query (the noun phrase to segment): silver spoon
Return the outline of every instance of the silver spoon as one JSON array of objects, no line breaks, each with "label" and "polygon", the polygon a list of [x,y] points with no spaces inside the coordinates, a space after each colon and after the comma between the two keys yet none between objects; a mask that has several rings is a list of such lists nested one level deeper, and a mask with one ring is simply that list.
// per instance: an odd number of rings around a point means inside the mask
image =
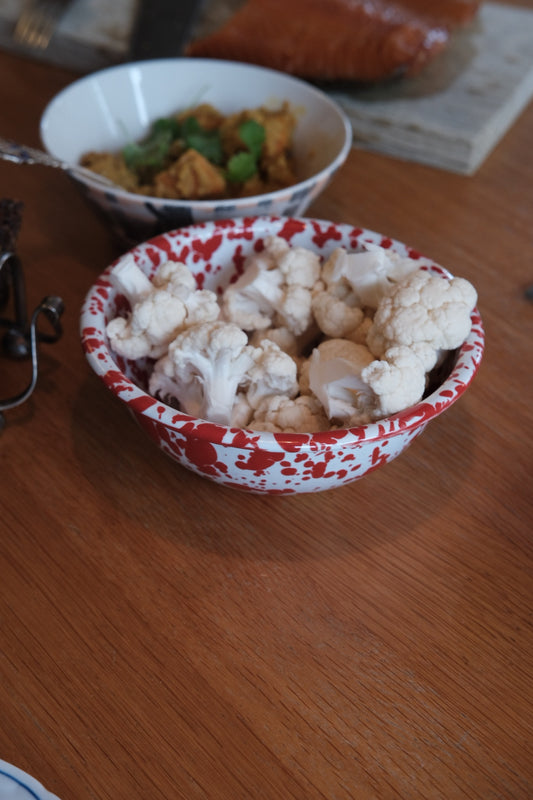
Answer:
[{"label": "silver spoon", "polygon": [[58,168],[71,174],[80,176],[102,185],[108,188],[119,189],[120,187],[109,179],[82,166],[77,164],[70,164],[54,157],[41,150],[16,143],[12,141],[0,137],[0,158],[9,161],[19,164],[40,165]]}]

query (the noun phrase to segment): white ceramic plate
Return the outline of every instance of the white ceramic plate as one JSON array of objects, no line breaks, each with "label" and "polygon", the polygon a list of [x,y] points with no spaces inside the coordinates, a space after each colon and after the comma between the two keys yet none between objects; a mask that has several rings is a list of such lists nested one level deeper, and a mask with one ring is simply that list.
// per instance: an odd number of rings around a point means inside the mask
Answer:
[{"label": "white ceramic plate", "polygon": [[59,798],[45,789],[38,781],[18,768],[0,759],[0,800],[59,800]]}]

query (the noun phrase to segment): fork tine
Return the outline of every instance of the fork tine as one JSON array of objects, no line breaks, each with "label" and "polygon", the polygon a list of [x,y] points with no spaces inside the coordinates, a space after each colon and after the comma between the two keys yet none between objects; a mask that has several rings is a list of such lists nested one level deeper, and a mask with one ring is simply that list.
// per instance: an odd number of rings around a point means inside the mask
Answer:
[{"label": "fork tine", "polygon": [[20,44],[39,49],[46,49],[54,32],[57,23],[68,4],[67,0],[27,0],[16,24],[13,34],[13,39]]}]

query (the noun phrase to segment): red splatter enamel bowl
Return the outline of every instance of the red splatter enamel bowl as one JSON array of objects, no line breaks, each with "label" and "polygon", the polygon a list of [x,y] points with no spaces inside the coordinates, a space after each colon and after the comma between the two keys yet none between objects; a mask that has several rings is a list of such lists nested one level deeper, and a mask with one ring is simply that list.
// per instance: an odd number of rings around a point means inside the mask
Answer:
[{"label": "red splatter enamel bowl", "polygon": [[[121,303],[109,281],[110,265],[87,294],[81,313],[81,341],[89,364],[113,394],[121,400],[151,439],[166,453],[189,470],[226,486],[258,493],[276,494],[314,492],[335,488],[359,479],[398,456],[424,429],[428,422],[450,407],[467,389],[478,369],[484,350],[484,331],[477,308],[472,314],[472,329],[466,341],[450,358],[442,381],[418,404],[380,421],[350,429],[306,434],[260,432],[226,427],[184,414],[149,395],[146,390],[150,364],[145,360],[132,362],[117,356],[110,350],[105,331],[107,324],[117,313]],[[221,292],[241,269],[245,255],[261,247],[262,240],[269,235],[283,236],[289,243],[312,249],[325,257],[339,245],[353,251],[366,242],[372,242],[392,249],[415,260],[419,266],[449,275],[446,270],[400,243],[372,231],[320,220],[279,217],[254,217],[202,223],[165,233],[133,248],[130,253],[149,278],[162,261],[172,258],[185,262],[196,277],[199,287]]]}]

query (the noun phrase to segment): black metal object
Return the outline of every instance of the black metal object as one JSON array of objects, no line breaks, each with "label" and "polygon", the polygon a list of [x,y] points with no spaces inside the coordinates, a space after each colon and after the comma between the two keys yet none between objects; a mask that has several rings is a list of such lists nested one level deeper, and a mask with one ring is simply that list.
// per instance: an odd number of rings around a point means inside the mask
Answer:
[{"label": "black metal object", "polygon": [[[12,359],[24,359],[31,358],[31,374],[27,386],[18,394],[0,401],[0,430],[4,424],[3,411],[16,407],[29,398],[35,387],[38,375],[38,346],[39,342],[52,343],[58,340],[62,333],[61,318],[64,308],[63,300],[55,295],[47,296],[39,303],[28,320],[24,275],[21,262],[15,251],[16,241],[21,224],[22,204],[11,200],[0,200],[0,311],[4,312],[8,306],[12,305],[12,317],[0,317],[0,327],[5,329],[1,342],[1,348],[4,355]],[[41,317],[47,318],[51,331],[41,331],[39,324]]]},{"label": "black metal object", "polygon": [[180,56],[203,7],[204,0],[139,0],[137,13],[132,34],[129,55],[131,61],[155,58],[175,57]]},{"label": "black metal object", "polygon": [[12,358],[23,358],[28,357],[30,350],[28,335],[28,327],[25,283],[21,264],[17,256],[13,253],[8,252],[0,255],[0,273],[3,303],[2,309],[7,305],[12,295],[13,316],[11,319],[5,318],[0,318],[0,323],[6,330],[2,338],[2,347],[5,354]]}]

